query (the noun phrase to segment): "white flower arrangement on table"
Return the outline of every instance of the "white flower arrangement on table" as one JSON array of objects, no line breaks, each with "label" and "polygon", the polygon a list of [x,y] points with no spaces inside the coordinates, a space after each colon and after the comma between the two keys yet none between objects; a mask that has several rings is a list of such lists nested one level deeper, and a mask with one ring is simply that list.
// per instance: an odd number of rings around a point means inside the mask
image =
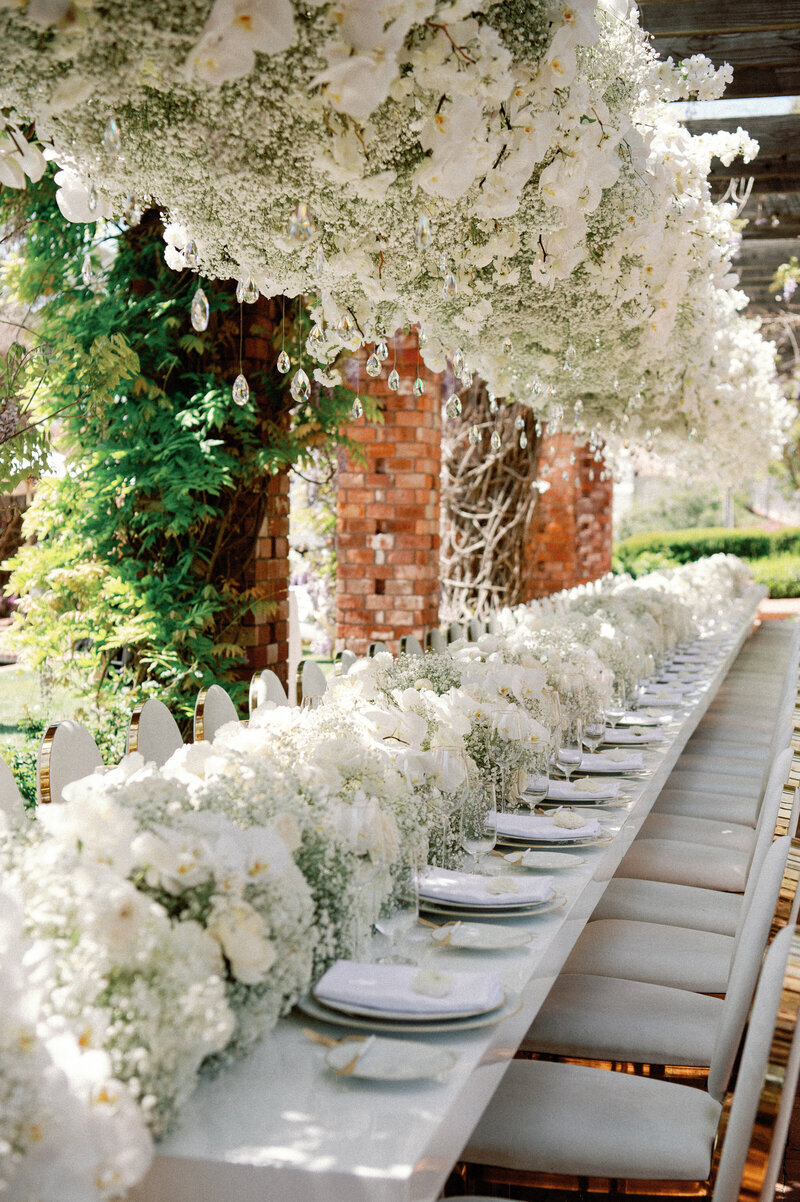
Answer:
[{"label": "white flower arrangement on table", "polygon": [[[334,7],[315,0],[217,0],[186,8],[158,0],[106,10],[87,1],[73,10],[66,0],[29,0],[0,10],[5,52],[0,108],[35,122],[39,139],[52,144],[62,169],[59,198],[65,216],[83,222],[134,208],[132,195],[167,211],[167,262],[218,277],[252,281],[264,295],[315,295],[326,338],[318,348],[323,379],[337,353],[416,321],[425,331],[424,359],[434,371],[460,346],[468,372],[478,372],[495,392],[610,435],[670,446],[696,427],[695,453],[705,435],[717,463],[734,448],[762,455],[777,435],[780,404],[767,347],[737,312],[745,301],[732,290],[733,206],[712,204],[707,178],[711,155],[752,157],[757,147],[745,134],[692,137],[670,112],[669,101],[719,95],[731,74],[698,55],[677,65],[658,61],[638,24],[636,9],[621,0],[565,5],[539,0],[508,6],[473,0],[347,0]],[[29,151],[13,152],[7,165],[18,187]]]}]

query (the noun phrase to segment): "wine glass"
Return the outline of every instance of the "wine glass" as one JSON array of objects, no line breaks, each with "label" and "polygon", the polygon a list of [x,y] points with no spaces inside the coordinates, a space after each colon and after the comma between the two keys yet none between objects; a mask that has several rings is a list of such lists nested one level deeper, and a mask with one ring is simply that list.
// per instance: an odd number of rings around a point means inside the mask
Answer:
[{"label": "wine glass", "polygon": [[480,872],[484,857],[493,850],[496,842],[497,812],[497,796],[494,782],[489,776],[483,777],[474,776],[464,805],[461,832],[461,843],[463,850],[472,858],[475,872]]},{"label": "wine glass", "polygon": [[556,764],[567,781],[580,766],[583,755],[583,731],[580,716],[567,714],[562,720],[562,725],[556,748]]},{"label": "wine glass", "polygon": [[389,892],[382,902],[375,929],[389,944],[388,954],[379,955],[379,963],[416,963],[416,958],[413,954],[413,935],[418,930],[419,910],[419,890],[418,886],[419,858],[414,845],[404,847],[389,867],[387,872]]},{"label": "wine glass", "polygon": [[589,749],[592,754],[596,753],[605,736],[606,731],[605,716],[601,713],[597,713],[585,722],[583,730],[583,742]]},{"label": "wine glass", "polygon": [[441,847],[439,857],[439,867],[453,867],[454,857],[451,849],[454,842],[460,846],[460,829],[454,841],[452,830],[452,821],[463,809],[469,785],[468,756],[461,748],[436,747],[431,750],[430,754],[433,767],[433,780],[438,790],[437,803],[441,820]]},{"label": "wine glass", "polygon": [[627,711],[625,691],[623,686],[616,682],[612,689],[610,701],[605,710],[605,720],[613,727],[617,727],[625,716]]},{"label": "wine glass", "polygon": [[549,768],[552,751],[552,743],[544,741],[534,749],[527,782],[523,791],[523,799],[528,806],[532,808],[547,798],[550,783]]}]

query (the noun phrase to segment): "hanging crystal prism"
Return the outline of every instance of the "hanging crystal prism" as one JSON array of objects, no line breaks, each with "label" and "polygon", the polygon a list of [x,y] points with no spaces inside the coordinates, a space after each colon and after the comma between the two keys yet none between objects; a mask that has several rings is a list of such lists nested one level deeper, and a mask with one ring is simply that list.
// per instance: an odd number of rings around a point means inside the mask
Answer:
[{"label": "hanging crystal prism", "polygon": [[381,363],[376,353],[372,353],[368,358],[365,366],[366,374],[373,378],[377,378],[381,372]]},{"label": "hanging crystal prism", "polygon": [[316,228],[310,213],[309,207],[306,202],[300,202],[290,214],[288,221],[288,228],[290,237],[297,241],[309,241],[316,232]]},{"label": "hanging crystal prism", "polygon": [[457,418],[461,416],[462,410],[462,402],[459,396],[452,393],[446,402],[445,409],[448,418]]},{"label": "hanging crystal prism", "polygon": [[429,247],[431,239],[431,227],[429,215],[422,213],[417,219],[414,238],[417,249],[423,250]]},{"label": "hanging crystal prism", "polygon": [[520,449],[526,449],[528,445],[528,436],[524,430],[520,433],[519,440],[519,445]]},{"label": "hanging crystal prism", "polygon": [[385,340],[382,339],[376,344],[375,353],[378,359],[382,362],[388,358],[389,353],[388,346]]},{"label": "hanging crystal prism", "polygon": [[323,249],[320,244],[315,251],[313,266],[314,273],[317,278],[321,277],[326,269],[327,263]]},{"label": "hanging crystal prism", "polygon": [[396,392],[399,388],[400,382],[399,374],[396,368],[393,368],[388,377],[387,382],[389,389]]},{"label": "hanging crystal prism", "polygon": [[92,254],[87,252],[83,260],[81,271],[81,276],[83,284],[88,288],[95,292],[101,289],[104,278],[104,273],[97,259],[93,258]]},{"label": "hanging crystal prism", "polygon": [[413,382],[413,395],[420,398],[424,392],[424,382],[418,375]]},{"label": "hanging crystal prism", "polygon": [[309,400],[310,392],[310,383],[309,378],[301,367],[295,374],[291,381],[290,390],[292,398],[297,402]]},{"label": "hanging crystal prism", "polygon": [[123,212],[123,217],[127,225],[132,228],[138,226],[141,220],[142,212],[135,195],[130,194],[125,198]]},{"label": "hanging crystal prism", "polygon": [[490,445],[493,452],[497,452],[500,451],[502,444],[500,433],[495,429],[492,433],[490,440]]},{"label": "hanging crystal prism", "polygon": [[363,415],[363,404],[360,398],[357,396],[353,402],[351,416],[353,421],[359,420]]},{"label": "hanging crystal prism", "polygon": [[257,286],[252,279],[248,278],[237,282],[236,295],[237,302],[252,304],[258,300],[259,296],[259,291]]},{"label": "hanging crystal prism", "polygon": [[518,431],[524,430],[525,426],[525,418],[521,415],[516,415],[514,422],[515,429]]},{"label": "hanging crystal prism", "polygon": [[442,291],[442,295],[443,299],[450,299],[456,296],[458,287],[455,275],[451,272],[447,272],[445,276]]},{"label": "hanging crystal prism", "polygon": [[198,287],[193,296],[191,304],[190,314],[192,327],[198,332],[202,332],[206,330],[209,324],[210,312],[210,306],[206,295],[202,288]]},{"label": "hanging crystal prism", "polygon": [[244,375],[241,373],[237,375],[232,388],[232,396],[233,400],[237,405],[242,406],[246,405],[249,401],[250,393],[249,386]]},{"label": "hanging crystal prism", "polygon": [[278,370],[283,375],[287,374],[291,367],[291,362],[289,356],[284,349],[279,354],[276,365]]},{"label": "hanging crystal prism", "polygon": [[565,362],[572,364],[577,360],[577,350],[573,344],[569,344],[566,349],[565,354]]},{"label": "hanging crystal prism", "polygon": [[491,391],[488,395],[488,402],[490,414],[495,415],[497,414],[499,407],[498,401],[495,395]]},{"label": "hanging crystal prism", "polygon": [[198,252],[196,243],[193,239],[189,239],[186,244],[183,251],[184,262],[188,268],[193,269],[198,266]]},{"label": "hanging crystal prism", "polygon": [[87,204],[89,211],[93,213],[96,211],[98,204],[98,197],[94,185],[91,185],[88,193]]},{"label": "hanging crystal prism", "polygon": [[427,344],[429,339],[427,333],[422,329],[420,329],[418,335],[418,346],[423,349]]},{"label": "hanging crystal prism", "polygon": [[353,336],[354,329],[352,321],[349,315],[345,313],[340,318],[336,325],[336,331],[340,338],[345,341],[349,340]]},{"label": "hanging crystal prism", "polygon": [[318,359],[324,355],[324,348],[327,340],[324,332],[319,323],[315,323],[306,341],[306,345],[308,352]]},{"label": "hanging crystal prism", "polygon": [[465,365],[463,352],[460,348],[456,348],[453,353],[452,362],[454,375],[458,378],[460,378],[464,370]]},{"label": "hanging crystal prism", "polygon": [[474,446],[481,442],[482,438],[482,433],[478,425],[472,425],[469,432],[469,443]]},{"label": "hanging crystal prism", "polygon": [[502,350],[505,355],[510,354],[512,347],[512,343],[510,337],[506,337],[502,343]]},{"label": "hanging crystal prism", "polygon": [[105,128],[103,136],[103,144],[105,149],[111,154],[118,155],[121,149],[121,137],[119,127],[115,117],[110,117]]}]

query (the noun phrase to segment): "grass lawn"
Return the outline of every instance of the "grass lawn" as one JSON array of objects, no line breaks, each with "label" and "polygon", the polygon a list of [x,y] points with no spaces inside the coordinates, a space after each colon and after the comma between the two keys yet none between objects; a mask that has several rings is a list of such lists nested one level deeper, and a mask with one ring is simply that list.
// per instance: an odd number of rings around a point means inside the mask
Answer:
[{"label": "grass lawn", "polygon": [[78,701],[72,691],[62,688],[55,688],[49,698],[43,703],[39,674],[33,670],[14,664],[0,667],[0,744],[22,746],[24,739],[19,730],[19,722],[27,709],[32,715],[51,721],[72,717]]}]

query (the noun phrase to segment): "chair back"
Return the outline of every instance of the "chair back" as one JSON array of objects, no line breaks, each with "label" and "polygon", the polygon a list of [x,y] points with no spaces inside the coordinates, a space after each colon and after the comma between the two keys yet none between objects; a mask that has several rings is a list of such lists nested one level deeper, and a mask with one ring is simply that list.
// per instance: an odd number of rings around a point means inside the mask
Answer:
[{"label": "chair back", "polygon": [[10,815],[24,807],[24,802],[11,769],[5,761],[0,758],[0,810]]},{"label": "chair back", "polygon": [[448,644],[464,638],[465,636],[465,631],[463,625],[456,621],[450,623],[447,629],[446,636],[446,640]]},{"label": "chair back", "polygon": [[336,674],[339,676],[346,676],[358,658],[352,650],[344,649],[337,653],[335,661]]},{"label": "chair back", "polygon": [[225,724],[239,721],[237,709],[227,692],[219,685],[213,684],[208,688],[199,692],[196,700],[193,724],[193,742],[205,741],[212,742],[218,729]]},{"label": "chair back", "polygon": [[757,980],[778,900],[790,850],[791,838],[785,835],[771,844],[756,882],[746,922],[740,932],[734,952],[721,1023],[717,1031],[709,1072],[708,1092],[721,1102],[728,1085]]},{"label": "chair back", "polygon": [[279,706],[289,706],[289,700],[281,682],[277,675],[271,669],[266,669],[259,673],[255,673],[251,679],[249,690],[249,714],[251,715],[259,705],[269,702]]},{"label": "chair back", "polygon": [[417,638],[413,635],[403,635],[399,641],[399,653],[411,656],[421,656],[424,654],[422,646]]},{"label": "chair back", "polygon": [[425,649],[437,654],[441,654],[445,652],[447,648],[447,640],[439,628],[433,628],[426,633],[425,640]]},{"label": "chair back", "polygon": [[161,767],[184,743],[177,723],[165,704],[156,698],[150,698],[145,702],[137,706],[132,714],[127,734],[126,745],[126,753],[137,751],[144,757],[146,762],[152,762]]},{"label": "chair back", "polygon": [[314,660],[306,660],[298,667],[297,678],[297,703],[302,706],[309,707],[315,707],[327,689],[327,679],[319,666]]},{"label": "chair back", "polygon": [[475,643],[486,632],[484,624],[476,618],[471,618],[467,625],[467,636],[469,641]]},{"label": "chair back", "polygon": [[[745,920],[748,903],[748,889],[752,880],[757,877],[767,851],[775,836],[781,814],[785,804],[784,793],[786,777],[791,763],[791,749],[787,748],[774,758],[760,808],[756,828],[756,838],[751,854],[748,869],[748,887],[746,887],[744,901],[739,920],[739,926]],[[797,812],[798,806],[796,797],[793,793],[793,809]]]},{"label": "chair back", "polygon": [[377,640],[369,644],[367,652],[368,657],[373,657],[380,653],[389,652],[388,646],[383,641]]},{"label": "chair back", "polygon": [[721,1126],[721,1136],[715,1149],[713,1202],[771,1201],[782,1162],[800,1066],[800,1040],[798,1036],[798,1017],[800,1013],[800,931],[795,927],[787,927],[773,940],[764,962],[752,1011],[734,1092]]},{"label": "chair back", "polygon": [[37,761],[37,804],[59,803],[63,801],[63,791],[66,786],[91,774],[99,767],[103,766],[102,756],[91,734],[80,722],[67,720],[49,725],[44,733],[39,749]]}]

